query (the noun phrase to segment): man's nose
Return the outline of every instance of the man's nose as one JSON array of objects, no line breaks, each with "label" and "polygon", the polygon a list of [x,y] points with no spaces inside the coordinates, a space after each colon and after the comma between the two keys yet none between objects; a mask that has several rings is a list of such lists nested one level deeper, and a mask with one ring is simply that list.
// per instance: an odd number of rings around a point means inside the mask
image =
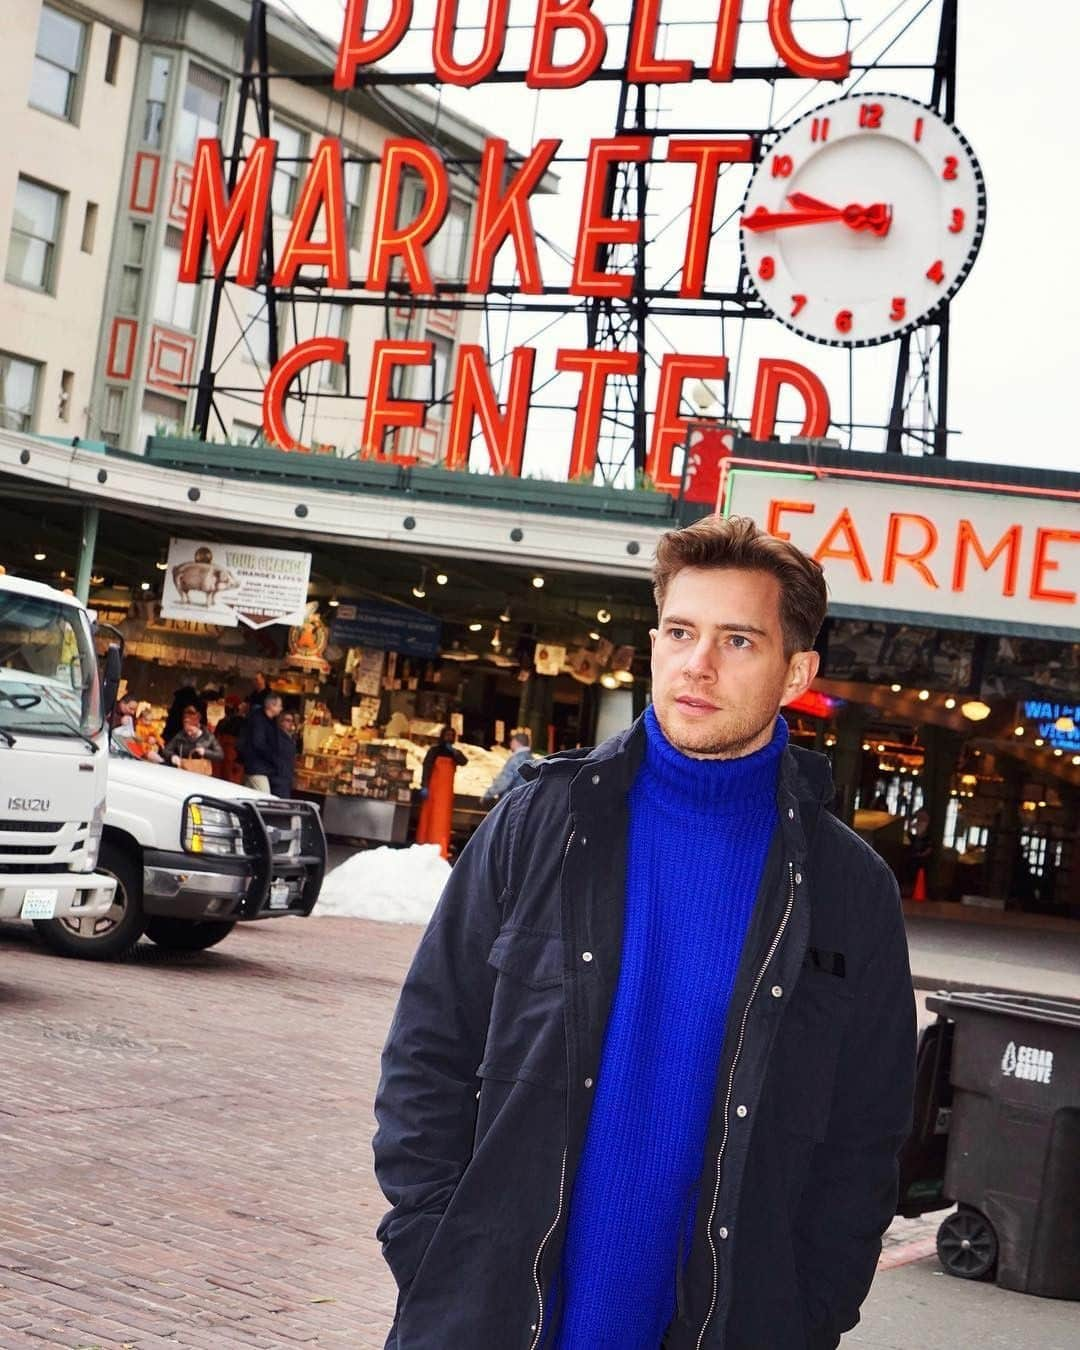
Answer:
[{"label": "man's nose", "polygon": [[694,645],[693,649],[688,653],[684,670],[685,674],[690,678],[701,680],[715,678],[716,672],[713,647],[711,643],[703,639]]}]

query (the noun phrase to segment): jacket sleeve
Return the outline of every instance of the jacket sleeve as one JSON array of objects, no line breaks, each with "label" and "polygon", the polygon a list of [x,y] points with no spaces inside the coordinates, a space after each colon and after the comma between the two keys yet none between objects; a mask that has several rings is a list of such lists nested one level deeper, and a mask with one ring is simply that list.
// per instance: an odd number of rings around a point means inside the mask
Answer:
[{"label": "jacket sleeve", "polygon": [[224,752],[214,733],[205,733],[203,746],[204,752],[204,756],[208,761],[217,762],[223,760],[224,756]]},{"label": "jacket sleeve", "polygon": [[481,801],[497,800],[507,793],[510,789],[520,781],[516,765],[512,756],[505,763],[495,778],[482,795]]},{"label": "jacket sleeve", "polygon": [[391,1206],[376,1234],[400,1290],[404,1291],[412,1281],[431,1238],[471,1157],[477,1108],[477,1068],[483,1056],[496,974],[486,962],[500,927],[501,904],[508,888],[511,812],[521,804],[509,798],[482,823],[456,863],[405,980],[382,1056],[382,1074],[375,1101],[378,1129],[373,1142],[377,1180]]},{"label": "jacket sleeve", "polygon": [[807,1350],[834,1350],[842,1334],[858,1323],[860,1306],[869,1291],[881,1249],[881,1236],[895,1215],[898,1183],[897,1155],[911,1128],[916,1041],[915,1012],[905,929],[896,880],[884,864],[874,857],[867,885],[878,894],[867,897],[867,909],[883,915],[859,982],[839,1062],[827,1136],[816,1148],[794,1231],[796,1254],[808,1320]]}]

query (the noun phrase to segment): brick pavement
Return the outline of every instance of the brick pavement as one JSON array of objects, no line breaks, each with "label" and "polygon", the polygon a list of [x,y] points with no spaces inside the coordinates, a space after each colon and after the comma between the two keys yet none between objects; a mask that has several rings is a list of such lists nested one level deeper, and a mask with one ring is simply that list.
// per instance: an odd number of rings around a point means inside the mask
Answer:
[{"label": "brick pavement", "polygon": [[[395,1296],[372,1233],[385,1206],[371,1175],[369,1142],[380,1047],[419,929],[329,917],[305,922],[287,920],[238,929],[216,951],[172,957],[144,944],[126,964],[95,965],[48,956],[27,927],[0,926],[0,1350],[40,1350],[44,1346],[142,1350],[317,1346],[382,1347]],[[897,1222],[886,1243],[891,1264],[921,1256],[940,1216]]]},{"label": "brick pavement", "polygon": [[129,963],[98,965],[46,956],[29,927],[0,926],[0,1347],[125,1347],[205,1350],[312,1345],[381,1348],[393,1305],[393,1288],[372,1235],[384,1205],[372,1179],[369,1144],[378,1052],[418,930],[329,918],[305,922],[288,920],[238,929],[214,952],[170,957],[147,945]]}]

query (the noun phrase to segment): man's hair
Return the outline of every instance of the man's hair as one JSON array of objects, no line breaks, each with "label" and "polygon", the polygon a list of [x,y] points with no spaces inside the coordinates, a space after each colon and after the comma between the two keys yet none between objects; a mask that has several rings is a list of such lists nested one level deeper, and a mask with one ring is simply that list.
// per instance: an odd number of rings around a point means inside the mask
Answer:
[{"label": "man's hair", "polygon": [[523,748],[531,749],[531,731],[527,728],[516,728],[511,733],[510,739],[511,743],[516,742]]},{"label": "man's hair", "polygon": [[820,565],[790,542],[769,535],[748,517],[726,517],[709,516],[681,530],[669,531],[658,542],[652,577],[658,613],[662,613],[665,595],[673,578],[684,568],[727,569],[766,572],[776,577],[780,588],[780,616],[786,656],[812,649],[825,617],[828,599],[825,579]]},{"label": "man's hair", "polygon": [[264,709],[267,704],[275,702],[283,704],[283,699],[281,694],[270,689],[266,694],[263,703]]}]

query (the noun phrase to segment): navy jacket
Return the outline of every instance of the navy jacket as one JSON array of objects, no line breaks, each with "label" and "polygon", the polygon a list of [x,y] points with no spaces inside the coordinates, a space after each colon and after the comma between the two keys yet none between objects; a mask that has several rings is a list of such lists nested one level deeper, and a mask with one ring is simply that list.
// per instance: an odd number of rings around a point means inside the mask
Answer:
[{"label": "navy jacket", "polygon": [[248,776],[261,775],[271,779],[279,773],[280,761],[279,731],[274,720],[269,718],[261,706],[252,706],[238,742],[238,753]]},{"label": "navy jacket", "polygon": [[[619,968],[628,820],[626,797],[644,747],[639,724],[594,750],[552,757],[525,770],[533,779],[500,801],[459,858],[405,982],[387,1042],[376,1100],[375,1172],[391,1206],[378,1235],[401,1294],[387,1350],[539,1350],[552,1344],[558,1309],[557,1277],[569,1203]],[[769,854],[735,985],[700,1185],[695,1234],[681,1274],[663,1350],[831,1350],[858,1318],[897,1199],[896,1155],[910,1127],[915,1045],[914,1005],[897,884],[882,859],[824,808],[833,791],[825,759],[790,749],[782,762],[778,796],[780,823]]]}]

